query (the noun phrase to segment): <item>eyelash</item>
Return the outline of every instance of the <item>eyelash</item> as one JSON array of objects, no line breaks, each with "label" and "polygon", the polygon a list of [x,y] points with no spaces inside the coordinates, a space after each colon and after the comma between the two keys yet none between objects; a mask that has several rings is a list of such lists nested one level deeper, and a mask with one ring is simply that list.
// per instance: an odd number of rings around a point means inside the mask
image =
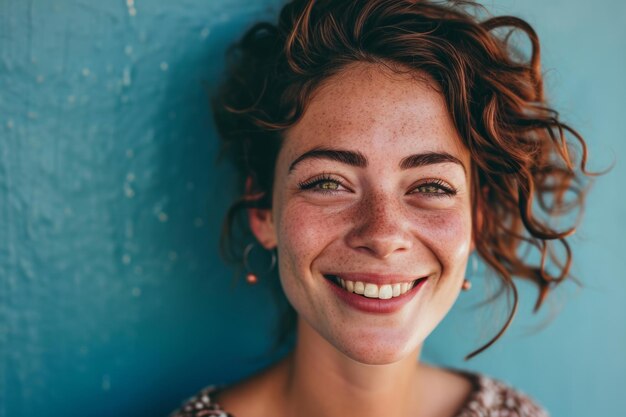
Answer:
[{"label": "eyelash", "polygon": [[[343,186],[342,182],[325,173],[306,181],[300,182],[298,184],[299,189],[304,190],[311,190],[314,192],[325,194],[334,194],[337,190],[318,188],[314,188],[317,186],[324,183],[333,183],[339,186]],[[431,178],[426,180],[415,187],[414,190],[422,187],[433,186],[444,192],[425,193],[421,193],[435,198],[446,197],[451,197],[457,194],[457,190],[440,179]]]},{"label": "eyelash", "polygon": [[453,187],[440,179],[431,178],[426,180],[415,187],[418,188],[428,186],[434,186],[444,192],[427,193],[423,194],[428,194],[432,197],[452,197],[457,194],[457,190]]},{"label": "eyelash", "polygon": [[326,194],[331,194],[337,190],[324,189],[320,188],[315,188],[317,185],[325,183],[333,183],[343,187],[343,185],[341,182],[335,179],[328,174],[325,173],[306,181],[300,182],[298,184],[299,189],[304,190],[310,190],[321,193]]}]

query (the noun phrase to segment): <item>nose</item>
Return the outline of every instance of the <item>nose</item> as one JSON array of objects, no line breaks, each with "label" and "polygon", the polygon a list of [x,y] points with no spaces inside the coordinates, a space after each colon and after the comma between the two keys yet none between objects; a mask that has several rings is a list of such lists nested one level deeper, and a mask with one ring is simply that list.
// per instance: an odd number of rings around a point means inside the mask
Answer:
[{"label": "nose", "polygon": [[347,244],[356,250],[366,252],[380,259],[386,259],[395,253],[409,250],[413,244],[413,237],[410,230],[410,223],[406,211],[398,197],[388,196],[381,192],[361,201],[354,215],[354,226],[347,236]]}]

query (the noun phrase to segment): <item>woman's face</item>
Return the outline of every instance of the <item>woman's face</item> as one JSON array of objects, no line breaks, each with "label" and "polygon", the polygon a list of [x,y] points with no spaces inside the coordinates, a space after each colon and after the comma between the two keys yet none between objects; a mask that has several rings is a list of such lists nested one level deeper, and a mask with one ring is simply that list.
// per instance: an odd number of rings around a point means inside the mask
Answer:
[{"label": "woman's face", "polygon": [[[373,64],[358,63],[348,67],[317,90],[301,120],[287,132],[277,160],[274,183],[273,209],[263,218],[251,216],[251,226],[257,237],[267,248],[277,245],[280,279],[287,297],[300,317],[324,339],[348,356],[362,363],[379,364],[394,362],[414,353],[449,310],[459,294],[472,241],[469,171],[470,165],[469,153],[461,144],[442,97],[428,82],[396,74]],[[398,289],[401,293],[419,279],[416,287],[397,297]],[[361,281],[366,295],[354,294]],[[345,289],[337,285],[335,276],[344,279]]]}]

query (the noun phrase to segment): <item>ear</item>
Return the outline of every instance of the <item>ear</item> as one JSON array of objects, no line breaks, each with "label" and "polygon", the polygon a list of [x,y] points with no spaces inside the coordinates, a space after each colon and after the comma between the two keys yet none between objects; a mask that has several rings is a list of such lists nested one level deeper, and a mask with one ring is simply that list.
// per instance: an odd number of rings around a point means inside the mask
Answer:
[{"label": "ear", "polygon": [[476,231],[481,230],[483,226],[484,219],[483,210],[488,190],[487,186],[483,186],[481,190],[481,198],[474,202],[475,209],[475,213],[474,218],[475,222],[473,225],[473,230],[471,243],[470,248],[470,252],[474,251],[476,246],[475,243],[475,239]]},{"label": "ear", "polygon": [[489,188],[487,185],[483,185],[480,189],[480,195],[477,195],[473,204],[473,208],[474,212],[472,215],[472,220],[475,222],[472,226],[472,241],[470,244],[470,253],[476,250],[475,236],[479,234],[483,227],[485,219],[484,212],[483,208],[489,194]]},{"label": "ear", "polygon": [[[276,234],[271,209],[265,209],[251,208],[247,210],[249,225],[252,232],[259,243],[266,249],[274,248],[277,244]],[[252,178],[249,176],[246,180],[246,196],[253,198],[259,198],[258,192],[256,195],[252,193],[253,183]]]},{"label": "ear", "polygon": [[472,251],[473,253],[476,248],[475,241],[476,231],[481,229],[483,220],[482,212],[480,210],[478,206],[477,209],[475,217],[475,223],[473,226],[472,236],[470,244],[470,254]]},{"label": "ear", "polygon": [[252,232],[260,244],[266,249],[273,249],[277,244],[277,242],[275,230],[272,213],[270,209],[247,209],[250,228]]}]

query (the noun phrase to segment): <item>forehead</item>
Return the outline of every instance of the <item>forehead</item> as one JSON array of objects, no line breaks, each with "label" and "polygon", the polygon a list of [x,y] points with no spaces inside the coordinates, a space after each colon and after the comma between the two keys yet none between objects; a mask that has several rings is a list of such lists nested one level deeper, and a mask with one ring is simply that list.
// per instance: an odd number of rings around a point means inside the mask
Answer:
[{"label": "forehead", "polygon": [[306,110],[299,122],[285,133],[284,152],[292,157],[315,146],[331,146],[358,150],[372,157],[380,156],[386,158],[394,156],[403,157],[407,154],[423,151],[445,151],[463,160],[470,159],[461,142],[444,100],[435,83],[425,74],[408,73],[400,74],[378,64],[356,63],[347,67],[338,74],[327,79],[313,94]]}]

